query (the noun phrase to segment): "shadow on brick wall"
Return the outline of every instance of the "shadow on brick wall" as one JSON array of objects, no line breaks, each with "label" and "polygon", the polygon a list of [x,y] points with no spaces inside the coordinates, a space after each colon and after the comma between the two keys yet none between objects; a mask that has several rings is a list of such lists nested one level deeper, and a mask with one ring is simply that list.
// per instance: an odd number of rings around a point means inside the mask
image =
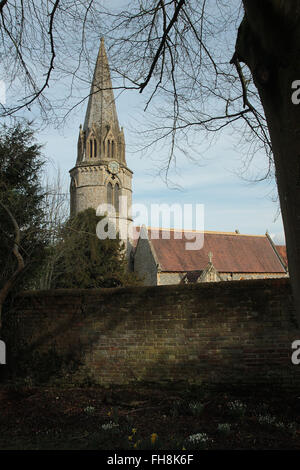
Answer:
[{"label": "shadow on brick wall", "polygon": [[289,280],[277,279],[176,286],[147,287],[90,290],[64,290],[21,293],[15,301],[5,322],[10,378],[14,380],[20,376],[42,384],[54,381],[58,384],[72,383],[80,385],[103,384],[123,384],[131,382],[179,383],[202,384],[276,384],[291,388],[299,386],[298,368],[291,363],[291,342],[299,337],[299,330],[295,322]]}]

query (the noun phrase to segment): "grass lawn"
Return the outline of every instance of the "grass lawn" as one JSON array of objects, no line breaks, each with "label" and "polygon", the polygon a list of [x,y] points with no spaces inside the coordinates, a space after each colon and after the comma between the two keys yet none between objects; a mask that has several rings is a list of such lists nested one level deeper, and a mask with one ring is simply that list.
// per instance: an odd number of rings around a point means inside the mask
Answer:
[{"label": "grass lawn", "polygon": [[206,389],[203,387],[184,389],[177,387],[160,387],[154,384],[146,384],[138,386],[78,388],[24,387],[0,386],[0,450],[77,449],[111,450],[132,449],[190,450],[201,449],[300,449],[300,396],[294,393],[277,392],[273,389],[235,390]]}]

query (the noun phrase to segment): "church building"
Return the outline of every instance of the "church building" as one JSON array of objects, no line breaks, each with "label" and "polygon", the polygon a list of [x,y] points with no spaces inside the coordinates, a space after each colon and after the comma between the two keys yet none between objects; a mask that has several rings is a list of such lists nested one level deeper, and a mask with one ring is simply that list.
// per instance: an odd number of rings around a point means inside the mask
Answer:
[{"label": "church building", "polygon": [[[192,231],[167,230],[167,238],[164,229],[151,229],[146,230],[146,236],[138,237],[134,255],[134,269],[144,280],[145,285],[161,285],[186,283],[212,282],[254,279],[279,278],[287,276],[287,265],[268,233],[264,235],[248,235],[240,234],[238,230],[234,232],[214,232],[206,231],[202,232]],[[203,238],[203,247],[196,250],[190,250],[186,249],[187,240],[191,240],[201,234]]]},{"label": "church building", "polygon": [[[113,213],[109,212],[109,216],[118,231],[123,230],[128,234],[128,227],[132,221],[130,215],[132,200],[132,172],[127,166],[125,155],[125,142],[123,128],[120,129],[118,119],[113,92],[108,61],[103,38],[101,43],[97,59],[83,128],[80,124],[77,151],[76,165],[70,170],[71,181],[70,186],[70,211],[71,217],[88,208],[93,208],[97,211],[100,205],[109,205],[114,209]],[[127,205],[121,204],[121,194]],[[131,249],[127,243],[127,250]]]},{"label": "church building", "polygon": [[[197,250],[186,250],[184,237],[180,237],[176,230],[169,230],[169,237],[165,236],[164,229],[138,229],[133,232],[139,234],[143,230],[143,236],[136,236],[134,240],[130,238],[132,194],[132,172],[127,166],[125,152],[125,141],[123,129],[119,126],[108,61],[103,39],[102,38],[96,63],[84,124],[79,130],[76,165],[70,170],[70,211],[71,217],[88,208],[94,208],[99,216],[99,205],[109,205],[113,210],[108,215],[118,232],[126,233],[126,250],[130,268],[143,278],[145,285],[157,285],[202,282],[211,282],[276,277],[284,277],[288,275],[285,247],[276,247],[268,234],[263,236],[255,235],[242,235],[238,231],[229,233],[219,232],[202,232],[204,239],[203,247]],[[189,240],[197,233],[191,230],[189,234]]]}]

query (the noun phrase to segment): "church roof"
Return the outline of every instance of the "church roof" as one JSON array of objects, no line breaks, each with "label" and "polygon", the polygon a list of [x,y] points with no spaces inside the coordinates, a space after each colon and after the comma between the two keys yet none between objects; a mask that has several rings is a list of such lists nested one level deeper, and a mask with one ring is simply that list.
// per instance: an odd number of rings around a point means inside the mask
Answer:
[{"label": "church roof", "polygon": [[91,128],[93,123],[100,127],[111,124],[116,133],[120,132],[117,114],[112,87],[109,65],[104,43],[104,39],[102,38],[95,67],[86,114],[84,123],[83,130],[87,131]]},{"label": "church roof", "polygon": [[[285,274],[285,270],[267,236],[251,235],[244,235],[233,232],[203,232],[191,231],[182,234],[182,238],[177,238],[180,234],[180,230],[170,229],[170,239],[161,238],[166,229],[154,229],[148,228],[148,236],[161,270],[169,272],[179,272],[200,271],[206,269],[209,258],[209,251],[213,256],[213,264],[218,272],[259,273],[280,273]],[[199,236],[199,241],[204,234],[204,242],[202,248],[195,250],[186,250],[186,243],[192,242],[191,237]]]},{"label": "church roof", "polygon": [[285,245],[276,245],[276,249],[279,254],[281,257],[286,266],[288,266],[287,254],[286,247]]}]

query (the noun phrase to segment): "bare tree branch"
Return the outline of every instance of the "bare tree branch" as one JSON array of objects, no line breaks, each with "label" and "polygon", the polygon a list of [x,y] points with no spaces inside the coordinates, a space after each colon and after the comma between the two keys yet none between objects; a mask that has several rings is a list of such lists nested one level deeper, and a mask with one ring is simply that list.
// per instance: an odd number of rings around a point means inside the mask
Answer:
[{"label": "bare tree branch", "polygon": [[[169,32],[173,26],[173,25],[177,20],[179,13],[185,2],[185,0],[179,0],[179,1],[175,9],[174,14],[168,25],[164,31],[161,41],[154,58],[150,67],[149,73],[148,74],[144,82],[140,84],[140,93],[143,93],[142,92],[149,82],[151,78],[156,65],[159,58],[162,50],[165,45],[167,38]],[[165,10],[164,12],[164,20],[165,18]]]},{"label": "bare tree branch", "polygon": [[7,3],[8,0],[1,0],[0,5],[0,11],[1,13],[4,7]]},{"label": "bare tree branch", "polygon": [[15,230],[15,235],[14,244],[12,249],[12,253],[13,253],[17,261],[17,267],[11,276],[4,284],[0,291],[0,331],[2,324],[2,310],[4,302],[12,288],[18,276],[23,270],[25,266],[24,260],[22,256],[19,251],[20,243],[20,231],[19,226],[15,218],[10,211],[7,206],[0,201],[0,205],[6,212],[10,218]]}]

